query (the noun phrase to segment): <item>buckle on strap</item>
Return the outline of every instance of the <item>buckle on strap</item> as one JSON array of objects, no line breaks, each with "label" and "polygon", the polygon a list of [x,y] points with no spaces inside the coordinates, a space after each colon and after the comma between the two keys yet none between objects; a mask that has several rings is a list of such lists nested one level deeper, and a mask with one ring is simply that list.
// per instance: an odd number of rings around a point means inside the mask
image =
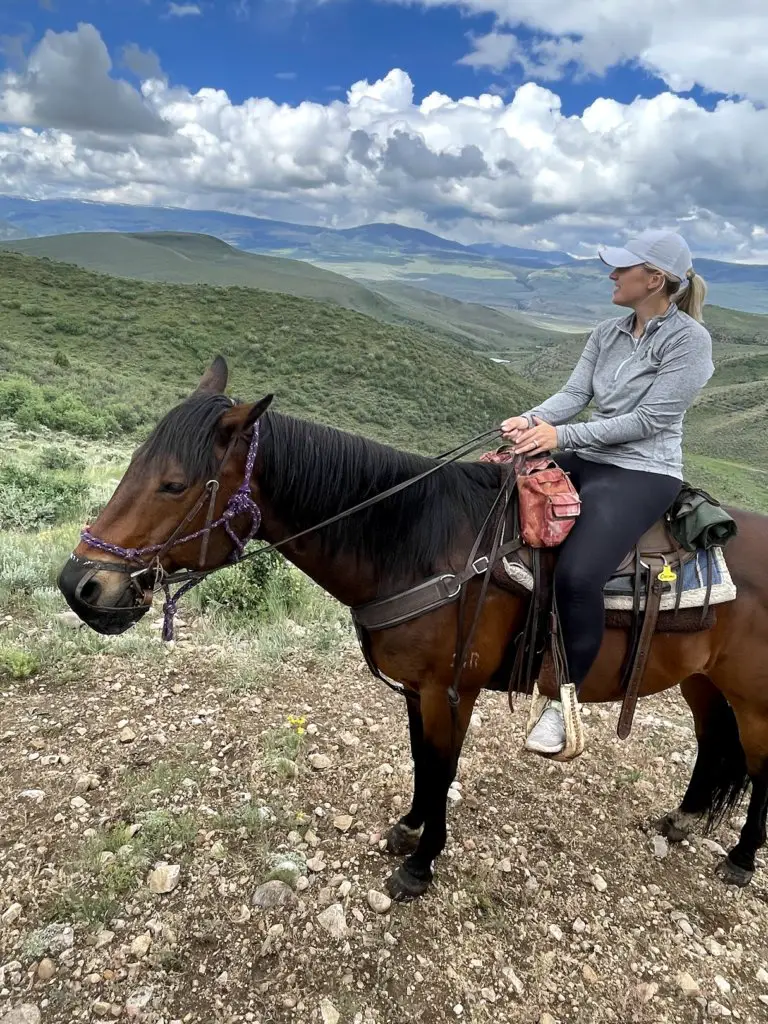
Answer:
[{"label": "buckle on strap", "polygon": [[472,568],[477,576],[478,575],[486,572],[489,566],[489,557],[485,555],[477,558],[472,564]]}]

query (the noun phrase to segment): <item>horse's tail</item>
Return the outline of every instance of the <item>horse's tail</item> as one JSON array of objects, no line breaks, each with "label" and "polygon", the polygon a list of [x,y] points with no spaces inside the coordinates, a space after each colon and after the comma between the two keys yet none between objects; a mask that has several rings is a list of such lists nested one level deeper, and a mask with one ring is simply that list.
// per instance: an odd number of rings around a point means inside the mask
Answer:
[{"label": "horse's tail", "polygon": [[740,739],[736,717],[731,706],[720,692],[715,690],[705,717],[703,731],[699,738],[699,751],[710,760],[708,775],[713,782],[707,814],[706,832],[720,824],[741,802],[750,784],[745,755]]}]

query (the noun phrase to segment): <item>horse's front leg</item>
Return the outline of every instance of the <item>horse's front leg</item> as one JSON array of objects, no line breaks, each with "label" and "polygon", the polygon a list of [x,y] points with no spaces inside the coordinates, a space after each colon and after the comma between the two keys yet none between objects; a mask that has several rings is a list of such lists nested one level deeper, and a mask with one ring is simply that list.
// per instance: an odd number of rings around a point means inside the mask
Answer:
[{"label": "horse's front leg", "polygon": [[414,784],[412,804],[407,814],[400,818],[387,834],[387,852],[396,855],[404,855],[410,853],[416,848],[425,819],[429,793],[428,776],[424,761],[424,735],[419,693],[413,692],[406,695],[409,725],[410,744],[413,763],[413,778]]},{"label": "horse's front leg", "polygon": [[445,685],[431,684],[422,688],[420,705],[422,729],[421,755],[414,795],[415,815],[407,822],[416,821],[422,816],[424,824],[416,849],[388,879],[388,889],[391,896],[398,900],[415,898],[425,891],[432,879],[432,863],[445,847],[447,830],[446,819],[448,790],[455,776],[461,749],[478,692],[462,693],[458,708],[452,713]]}]

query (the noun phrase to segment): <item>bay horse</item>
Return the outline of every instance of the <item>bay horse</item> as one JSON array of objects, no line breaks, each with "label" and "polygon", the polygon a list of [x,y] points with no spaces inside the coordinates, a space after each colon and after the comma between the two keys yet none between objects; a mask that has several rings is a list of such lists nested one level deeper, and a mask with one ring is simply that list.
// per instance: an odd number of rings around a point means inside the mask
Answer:
[{"label": "bay horse", "polygon": [[[502,466],[464,461],[451,463],[383,501],[314,533],[311,527],[434,467],[434,461],[324,426],[268,411],[272,395],[254,403],[236,403],[224,395],[228,374],[226,362],[218,356],[189,398],[169,412],[135,453],[114,494],[64,566],[57,582],[69,605],[94,631],[121,634],[149,610],[159,578],[185,571],[226,565],[250,526],[258,539],[280,544],[285,556],[340,602],[353,608],[404,590],[439,572],[460,570],[499,492]],[[756,851],[765,843],[768,800],[768,517],[732,510],[740,531],[728,546],[728,563],[739,593],[735,601],[718,606],[716,625],[705,633],[656,633],[640,693],[645,697],[678,685],[693,714],[698,751],[690,782],[680,805],[656,824],[671,841],[681,841],[700,819],[711,825],[736,805],[752,782],[748,811],[738,842],[716,869],[727,884],[746,885],[754,873]],[[496,689],[505,651],[524,623],[527,600],[491,584],[479,614],[472,647],[461,675],[457,707],[450,706],[459,619],[455,602],[401,625],[368,634],[371,658],[386,676],[403,684],[407,702],[414,781],[412,807],[387,833],[387,851],[406,857],[387,881],[393,898],[408,899],[423,894],[433,877],[433,863],[445,846],[447,797],[475,702],[482,688]],[[629,639],[623,630],[607,628],[600,654],[580,693],[583,703],[621,700],[620,674]],[[481,583],[467,583],[465,607],[473,618]],[[234,506],[235,517],[225,522],[221,513]]]}]

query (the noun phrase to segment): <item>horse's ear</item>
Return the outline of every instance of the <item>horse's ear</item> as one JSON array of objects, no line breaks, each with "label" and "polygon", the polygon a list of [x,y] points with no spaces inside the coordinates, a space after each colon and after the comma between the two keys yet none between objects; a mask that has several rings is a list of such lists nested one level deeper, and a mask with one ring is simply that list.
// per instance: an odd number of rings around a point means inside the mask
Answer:
[{"label": "horse's ear", "polygon": [[222,431],[231,434],[234,430],[245,433],[256,423],[269,407],[274,398],[274,394],[269,394],[252,405],[245,403],[234,406],[223,414],[219,424]]},{"label": "horse's ear", "polygon": [[217,356],[211,365],[203,375],[196,390],[197,393],[217,394],[223,394],[226,388],[228,379],[228,367],[225,359],[221,356]]}]

